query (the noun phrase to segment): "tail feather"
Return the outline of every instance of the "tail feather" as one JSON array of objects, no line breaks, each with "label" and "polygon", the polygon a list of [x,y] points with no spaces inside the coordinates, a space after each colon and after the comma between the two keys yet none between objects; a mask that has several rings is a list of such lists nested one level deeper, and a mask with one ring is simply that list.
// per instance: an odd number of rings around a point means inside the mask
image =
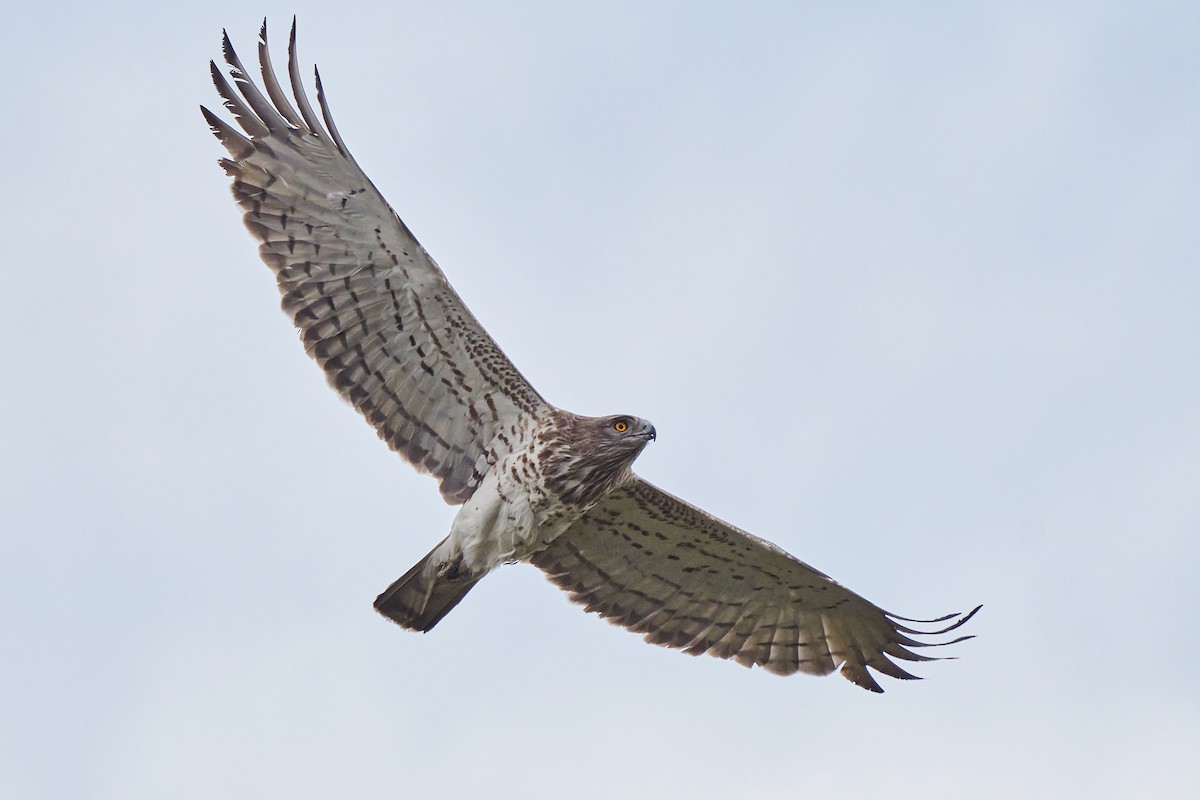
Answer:
[{"label": "tail feather", "polygon": [[403,627],[427,633],[451,610],[459,603],[466,594],[483,576],[473,574],[461,568],[461,558],[445,563],[439,563],[441,543],[375,599],[374,609]]}]

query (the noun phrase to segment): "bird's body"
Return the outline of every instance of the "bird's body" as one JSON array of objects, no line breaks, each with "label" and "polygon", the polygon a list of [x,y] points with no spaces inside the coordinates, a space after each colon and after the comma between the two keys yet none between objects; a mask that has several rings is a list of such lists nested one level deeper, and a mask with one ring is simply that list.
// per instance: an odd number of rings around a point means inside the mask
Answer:
[{"label": "bird's body", "polygon": [[532,562],[577,602],[655,643],[727,658],[782,674],[840,672],[863,688],[882,691],[866,667],[900,678],[913,678],[889,659],[932,660],[909,649],[941,644],[912,638],[953,631],[975,612],[925,621],[951,623],[939,630],[917,630],[902,623],[915,621],[888,614],[777,547],[701,511],[633,474],[631,465],[656,432],[649,422],[634,416],[583,417],[555,407],[534,390],[469,311],[438,267],[355,162],[334,125],[317,76],[320,121],[305,96],[295,55],[295,26],[288,51],[292,104],[271,67],[264,24],[258,44],[264,95],[246,73],[226,37],[223,48],[237,92],[213,63],[213,81],[242,132],[203,108],[205,119],[232,157],[222,160],[248,228],[261,241],[260,254],[276,275],[284,308],[300,330],[306,350],[323,369],[331,385],[373,425],[383,440],[419,470],[433,474],[447,503],[462,505],[446,538],[376,599],[376,609],[403,626],[427,632],[486,574],[504,562]]},{"label": "bird's body", "polygon": [[[376,601],[376,609],[398,622],[415,629],[428,630],[480,579],[502,563],[524,561],[549,546],[614,489],[632,479],[629,465],[656,434],[650,423],[630,417],[584,418],[554,409],[547,413],[559,418],[555,424],[524,421],[512,425],[501,434],[512,446],[511,452],[495,459],[469,499],[460,507],[447,537],[419,565],[392,585]],[[430,599],[438,595],[439,584],[461,587],[449,604]],[[586,456],[601,451],[613,458],[596,460]],[[615,432],[614,424],[627,426],[623,432]],[[596,464],[608,465],[596,475]]]}]

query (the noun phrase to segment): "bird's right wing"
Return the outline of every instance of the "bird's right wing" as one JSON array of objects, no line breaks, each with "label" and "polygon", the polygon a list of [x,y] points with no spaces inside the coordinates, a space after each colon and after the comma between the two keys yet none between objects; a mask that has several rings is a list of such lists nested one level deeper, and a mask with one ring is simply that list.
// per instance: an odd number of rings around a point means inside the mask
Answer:
[{"label": "bird's right wing", "polygon": [[503,455],[505,432],[521,416],[537,416],[548,407],[473,316],[436,265],[353,159],[334,125],[317,74],[316,85],[323,126],[305,97],[296,57],[294,21],[289,44],[289,75],[294,108],[270,65],[264,21],[258,46],[265,97],[238,59],[226,35],[222,46],[236,92],[214,62],[211,66],[214,84],[245,135],[202,106],[204,117],[232,157],[219,162],[233,179],[233,193],[251,233],[260,240],[260,255],[276,275],[283,307],[299,328],[307,351],[322,367],[331,385],[375,427],[381,438],[417,468],[435,475],[448,502],[462,502],[469,497],[491,461]]},{"label": "bird's right wing", "polygon": [[[912,638],[946,633],[961,626],[977,611],[930,620],[913,620],[888,613],[776,546],[728,524],[636,477],[616,490],[530,560],[576,602],[616,624],[643,634],[648,642],[732,659],[748,667],[757,665],[777,674],[807,673],[821,676],[837,670],[853,683],[875,692],[883,691],[867,668],[901,679],[915,678],[890,660],[920,661],[935,660],[909,649],[962,641],[928,642]],[[904,622],[950,623],[939,629],[917,630]]]}]

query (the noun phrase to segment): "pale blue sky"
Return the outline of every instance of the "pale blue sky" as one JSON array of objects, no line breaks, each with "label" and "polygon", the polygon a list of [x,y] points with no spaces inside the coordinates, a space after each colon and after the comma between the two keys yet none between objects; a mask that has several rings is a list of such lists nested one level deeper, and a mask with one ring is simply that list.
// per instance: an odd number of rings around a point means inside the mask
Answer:
[{"label": "pale blue sky", "polygon": [[[1200,787],[1200,624],[1200,5],[1180,3],[751,4],[641,3],[207,3],[185,11],[135,2],[12,9],[0,58],[5,166],[0,465],[0,796],[17,798],[508,797],[1184,797]],[[650,480],[778,544],[894,612],[923,617],[985,603],[955,661],[920,667],[923,683],[888,682],[878,697],[838,679],[784,678],[650,646],[572,605],[530,566],[500,569],[428,636],[405,633],[372,612],[372,598],[444,535],[454,511],[333,394],[303,353],[233,203],[197,105],[217,106],[206,60],[219,57],[222,26],[249,62],[262,15],[269,16],[280,59],[291,13],[299,14],[301,59],[317,63],[347,144],[510,356],[550,401],[582,413],[630,412],[652,419],[661,434],[637,464]]]}]

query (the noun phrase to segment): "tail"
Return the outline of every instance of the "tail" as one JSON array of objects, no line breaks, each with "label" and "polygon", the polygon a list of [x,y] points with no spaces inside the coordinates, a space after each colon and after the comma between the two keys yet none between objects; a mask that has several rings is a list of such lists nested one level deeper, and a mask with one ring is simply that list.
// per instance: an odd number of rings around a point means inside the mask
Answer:
[{"label": "tail", "polygon": [[424,632],[431,630],[466,594],[484,575],[473,575],[461,565],[461,555],[442,563],[444,541],[376,598],[374,609],[403,627]]}]

